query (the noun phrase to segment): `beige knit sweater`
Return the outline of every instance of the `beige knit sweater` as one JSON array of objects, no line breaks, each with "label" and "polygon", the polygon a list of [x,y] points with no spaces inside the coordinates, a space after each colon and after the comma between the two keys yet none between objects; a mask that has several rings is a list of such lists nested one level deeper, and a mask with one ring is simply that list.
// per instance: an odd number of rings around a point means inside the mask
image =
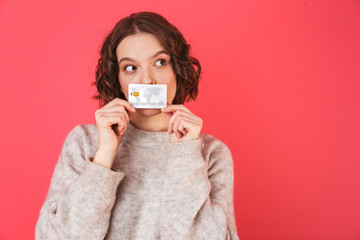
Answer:
[{"label": "beige knit sweater", "polygon": [[88,240],[107,239],[111,240],[130,239],[167,239],[202,239],[207,240],[238,239],[234,215],[233,198],[233,189],[234,181],[232,156],[227,146],[209,134],[201,134],[199,139],[180,143],[170,143],[168,132],[149,132],[137,128],[130,122],[118,150],[111,170],[92,162],[98,144],[96,124],[79,125],[73,128],[66,137],[61,153],[54,171],[47,197],[41,209],[35,232],[36,240],[65,239]]}]

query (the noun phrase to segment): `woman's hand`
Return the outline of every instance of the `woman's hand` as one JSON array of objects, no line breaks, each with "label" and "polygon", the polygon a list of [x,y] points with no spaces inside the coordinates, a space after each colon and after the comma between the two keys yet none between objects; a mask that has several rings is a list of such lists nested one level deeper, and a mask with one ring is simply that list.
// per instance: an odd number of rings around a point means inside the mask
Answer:
[{"label": "woman's hand", "polygon": [[135,108],[128,102],[120,98],[116,98],[110,102],[106,105],[96,111],[95,110],[95,115],[97,127],[98,139],[99,140],[98,149],[116,150],[120,144],[122,140],[124,134],[128,125],[131,113],[135,112]]},{"label": "woman's hand", "polygon": [[118,147],[122,141],[123,137],[128,125],[131,114],[136,111],[134,107],[128,102],[120,98],[116,98],[110,102],[106,105],[99,109],[95,111],[95,115],[97,128],[98,140],[98,148],[94,158],[94,162],[98,163],[103,166],[111,168],[116,152]]},{"label": "woman's hand", "polygon": [[161,110],[165,115],[167,119],[168,123],[168,131],[170,135],[170,142],[183,142],[198,139],[203,125],[203,120],[195,115],[188,109],[182,104],[176,105],[169,105]]}]

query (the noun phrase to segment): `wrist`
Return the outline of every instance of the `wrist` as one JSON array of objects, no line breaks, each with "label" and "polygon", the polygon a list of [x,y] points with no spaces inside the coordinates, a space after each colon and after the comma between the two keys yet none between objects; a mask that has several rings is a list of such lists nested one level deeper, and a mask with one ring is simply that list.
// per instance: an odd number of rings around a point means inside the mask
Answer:
[{"label": "wrist", "polygon": [[116,149],[115,151],[113,150],[106,149],[100,148],[102,149],[98,149],[93,159],[93,162],[98,164],[109,169],[111,169],[116,153]]}]

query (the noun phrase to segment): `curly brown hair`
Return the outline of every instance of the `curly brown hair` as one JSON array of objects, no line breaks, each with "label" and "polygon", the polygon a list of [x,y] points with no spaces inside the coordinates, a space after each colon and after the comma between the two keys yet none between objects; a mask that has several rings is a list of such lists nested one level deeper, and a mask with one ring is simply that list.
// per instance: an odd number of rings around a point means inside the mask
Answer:
[{"label": "curly brown hair", "polygon": [[172,68],[176,75],[176,79],[177,87],[175,96],[172,104],[182,104],[186,101],[195,100],[198,94],[198,85],[201,78],[201,66],[198,60],[190,55],[191,48],[182,35],[175,26],[170,23],[162,16],[156,13],[150,12],[131,13],[131,15],[120,20],[105,39],[100,52],[100,57],[96,69],[96,79],[91,85],[97,86],[97,93],[91,98],[99,100],[99,108],[116,98],[126,99],[125,95],[120,91],[121,87],[118,77],[119,73],[119,68],[116,53],[116,49],[120,42],[126,37],[140,32],[151,33],[155,35],[164,47],[170,54],[170,59]]}]

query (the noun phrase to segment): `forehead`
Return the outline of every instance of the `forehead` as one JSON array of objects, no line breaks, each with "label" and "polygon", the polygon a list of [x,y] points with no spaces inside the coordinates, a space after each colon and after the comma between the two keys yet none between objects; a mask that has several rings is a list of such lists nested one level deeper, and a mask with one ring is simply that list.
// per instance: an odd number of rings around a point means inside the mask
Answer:
[{"label": "forehead", "polygon": [[119,44],[116,49],[116,54],[118,58],[125,57],[135,58],[148,57],[154,54],[154,53],[164,49],[164,48],[161,43],[155,35],[148,33],[136,33],[136,34],[125,37]]}]

